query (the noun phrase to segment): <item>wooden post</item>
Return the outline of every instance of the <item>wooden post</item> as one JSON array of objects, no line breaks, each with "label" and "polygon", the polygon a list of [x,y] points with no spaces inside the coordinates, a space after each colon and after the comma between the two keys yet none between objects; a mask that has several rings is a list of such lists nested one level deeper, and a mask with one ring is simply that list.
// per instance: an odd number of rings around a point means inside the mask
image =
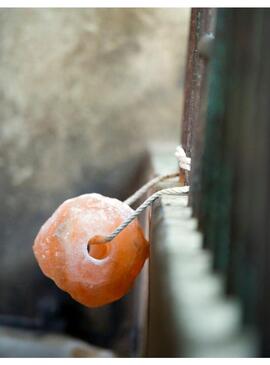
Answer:
[{"label": "wooden post", "polygon": [[269,222],[270,173],[270,147],[269,143],[270,129],[269,117],[270,113],[270,52],[268,47],[270,30],[270,11],[263,9],[218,9],[217,18],[216,35],[212,59],[209,66],[208,91],[208,101],[201,176],[202,188],[202,203],[200,207],[201,226],[204,233],[204,245],[214,252],[214,270],[225,274],[227,294],[240,298],[243,311],[243,325],[257,328],[260,340],[259,356],[270,356],[270,290],[269,277],[270,273]]}]

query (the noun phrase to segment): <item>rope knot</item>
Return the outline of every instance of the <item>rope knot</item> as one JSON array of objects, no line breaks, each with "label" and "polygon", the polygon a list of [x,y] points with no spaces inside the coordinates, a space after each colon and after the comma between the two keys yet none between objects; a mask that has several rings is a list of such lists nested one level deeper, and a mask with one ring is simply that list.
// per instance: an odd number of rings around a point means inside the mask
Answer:
[{"label": "rope knot", "polygon": [[[189,192],[189,186],[166,188],[158,191],[153,194],[149,197],[121,224],[110,234],[106,236],[100,236],[92,238],[95,241],[90,243],[95,244],[100,244],[112,241],[117,235],[121,232],[135,219],[144,211],[147,207],[152,205],[154,201],[164,194],[165,195],[178,195],[185,194]],[[130,205],[139,199],[152,187],[159,182],[165,179],[174,177],[179,176],[179,172],[180,171],[164,175],[158,176],[154,178],[144,185],[141,188],[128,198],[125,201],[126,204]],[[186,171],[190,171],[191,165],[191,158],[187,157],[185,152],[181,145],[176,148],[175,154],[180,168]]]},{"label": "rope knot", "polygon": [[176,157],[180,168],[184,170],[190,171],[191,167],[191,158],[187,157],[185,152],[181,145],[179,145],[176,149],[175,155]]}]

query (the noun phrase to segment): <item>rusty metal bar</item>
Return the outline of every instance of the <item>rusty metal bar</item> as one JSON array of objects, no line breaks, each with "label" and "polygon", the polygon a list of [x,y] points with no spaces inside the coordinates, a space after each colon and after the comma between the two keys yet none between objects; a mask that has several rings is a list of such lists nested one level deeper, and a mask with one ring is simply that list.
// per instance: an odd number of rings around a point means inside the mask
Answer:
[{"label": "rusty metal bar", "polygon": [[185,79],[184,106],[182,124],[182,131],[181,142],[188,156],[193,158],[193,163],[190,181],[185,181],[186,174],[181,170],[180,178],[182,181],[191,185],[190,203],[193,205],[195,215],[197,214],[196,203],[199,199],[192,199],[199,195],[200,187],[199,177],[201,148],[203,135],[203,126],[201,108],[201,100],[204,89],[206,70],[210,47],[207,43],[211,42],[212,34],[214,28],[215,10],[209,8],[207,9],[198,8],[192,9],[190,22],[190,26]]}]

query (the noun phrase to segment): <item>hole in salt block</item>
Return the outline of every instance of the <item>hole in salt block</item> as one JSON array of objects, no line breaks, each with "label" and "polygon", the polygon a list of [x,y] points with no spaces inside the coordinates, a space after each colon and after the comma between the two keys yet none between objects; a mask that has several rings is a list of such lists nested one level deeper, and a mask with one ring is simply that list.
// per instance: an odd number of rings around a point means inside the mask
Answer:
[{"label": "hole in salt block", "polygon": [[110,247],[109,248],[109,243],[101,243],[95,244],[95,238],[99,237],[97,236],[95,236],[88,241],[87,250],[89,254],[92,258],[101,260],[105,258],[109,255]]}]

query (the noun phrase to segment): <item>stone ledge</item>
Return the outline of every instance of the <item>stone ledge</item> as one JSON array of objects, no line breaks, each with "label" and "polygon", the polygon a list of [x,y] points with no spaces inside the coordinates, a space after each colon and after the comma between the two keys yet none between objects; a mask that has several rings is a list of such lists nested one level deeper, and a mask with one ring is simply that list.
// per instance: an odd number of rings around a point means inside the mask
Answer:
[{"label": "stone ledge", "polygon": [[[187,206],[187,196],[163,196],[154,206],[152,212],[150,236],[151,247],[150,270],[149,330],[148,337],[148,356],[157,357],[171,356],[196,357],[249,357],[256,356],[256,338],[255,334],[244,329],[241,324],[241,307],[237,300],[225,297],[222,277],[212,272],[212,254],[202,248],[202,235],[197,229],[197,221],[192,216],[191,208]],[[158,158],[158,162],[153,161],[153,166],[162,166],[162,157],[161,153],[153,154],[153,159]],[[177,180],[161,183],[158,189],[176,184]],[[173,171],[168,162],[168,156],[163,159],[166,163],[167,171]]]}]

